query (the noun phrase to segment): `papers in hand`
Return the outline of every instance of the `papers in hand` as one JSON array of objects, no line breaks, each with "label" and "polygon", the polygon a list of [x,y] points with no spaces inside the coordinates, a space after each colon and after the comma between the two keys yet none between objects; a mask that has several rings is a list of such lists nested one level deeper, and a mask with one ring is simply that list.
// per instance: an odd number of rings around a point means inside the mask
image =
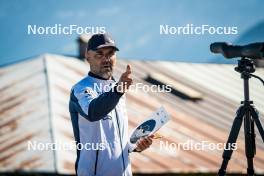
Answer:
[{"label": "papers in hand", "polygon": [[135,144],[140,138],[152,135],[170,120],[170,118],[168,114],[164,108],[162,107],[161,107],[156,111],[151,115],[151,116],[146,119],[139,125],[134,129],[130,138],[130,142],[133,144]]}]

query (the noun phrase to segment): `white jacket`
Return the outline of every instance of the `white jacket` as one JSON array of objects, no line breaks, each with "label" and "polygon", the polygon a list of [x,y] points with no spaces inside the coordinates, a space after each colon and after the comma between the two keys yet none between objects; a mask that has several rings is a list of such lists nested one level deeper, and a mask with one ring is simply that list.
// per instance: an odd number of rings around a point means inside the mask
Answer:
[{"label": "white jacket", "polygon": [[113,80],[106,80],[100,79],[95,75],[90,72],[88,76],[83,79],[72,87],[69,106],[75,139],[77,143],[77,152],[76,167],[77,175],[82,176],[90,176],[94,175],[103,176],[130,176],[132,175],[129,157],[129,153],[132,149],[132,145],[128,141],[128,119],[125,104],[125,96],[117,92],[114,87],[116,82]]}]

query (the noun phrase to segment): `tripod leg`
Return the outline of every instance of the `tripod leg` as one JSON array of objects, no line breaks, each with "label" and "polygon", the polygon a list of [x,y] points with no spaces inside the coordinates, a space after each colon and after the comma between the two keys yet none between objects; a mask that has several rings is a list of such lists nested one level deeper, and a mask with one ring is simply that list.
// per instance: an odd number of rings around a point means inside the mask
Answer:
[{"label": "tripod leg", "polygon": [[251,107],[251,111],[253,119],[256,125],[261,136],[263,143],[264,141],[264,130],[262,126],[259,118],[259,114],[257,110],[253,107]]},{"label": "tripod leg", "polygon": [[218,174],[219,176],[223,176],[225,175],[227,166],[233,152],[233,144],[236,143],[237,138],[242,124],[242,120],[245,113],[245,107],[241,105],[237,112],[237,114],[232,125],[231,131],[230,131],[228,139],[222,156],[223,158],[222,164],[220,170],[219,168]]},{"label": "tripod leg", "polygon": [[255,147],[255,137],[254,126],[254,122],[252,118],[251,117],[251,108],[246,108],[246,111],[244,119],[244,125],[245,143],[245,151],[247,159],[248,168],[247,169],[247,173],[249,176],[253,176],[254,174],[254,170],[253,159],[255,155],[256,148]]}]

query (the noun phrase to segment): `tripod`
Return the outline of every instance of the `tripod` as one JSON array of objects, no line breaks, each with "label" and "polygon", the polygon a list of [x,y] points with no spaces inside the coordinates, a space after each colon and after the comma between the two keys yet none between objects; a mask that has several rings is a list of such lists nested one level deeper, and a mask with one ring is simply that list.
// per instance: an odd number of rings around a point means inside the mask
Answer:
[{"label": "tripod", "polygon": [[[224,176],[226,173],[226,169],[234,149],[233,144],[235,144],[243,121],[244,119],[244,124],[245,146],[245,151],[247,159],[247,163],[248,167],[247,170],[247,174],[251,176],[254,175],[254,168],[253,159],[256,153],[255,135],[254,126],[254,122],[258,129],[264,143],[264,131],[260,121],[258,113],[256,109],[253,105],[253,101],[250,101],[249,96],[249,79],[252,77],[259,79],[264,85],[264,81],[258,76],[252,74],[255,70],[254,66],[253,61],[242,57],[241,60],[238,60],[238,65],[234,70],[240,73],[244,83],[244,101],[241,102],[242,105],[237,110],[235,119],[234,120],[232,126],[226,145],[227,145],[224,150],[222,157],[223,159],[221,167],[218,172],[218,176]],[[227,147],[232,146],[231,148]]]}]

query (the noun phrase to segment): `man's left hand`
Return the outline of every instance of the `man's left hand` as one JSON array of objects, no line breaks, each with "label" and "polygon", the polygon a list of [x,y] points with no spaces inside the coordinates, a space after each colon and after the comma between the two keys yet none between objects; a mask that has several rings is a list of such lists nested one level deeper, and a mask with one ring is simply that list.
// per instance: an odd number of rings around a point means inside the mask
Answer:
[{"label": "man's left hand", "polygon": [[136,145],[138,146],[134,149],[138,152],[141,152],[148,148],[149,148],[152,143],[152,141],[154,137],[154,135],[150,135],[152,136],[145,137],[138,140]]}]

